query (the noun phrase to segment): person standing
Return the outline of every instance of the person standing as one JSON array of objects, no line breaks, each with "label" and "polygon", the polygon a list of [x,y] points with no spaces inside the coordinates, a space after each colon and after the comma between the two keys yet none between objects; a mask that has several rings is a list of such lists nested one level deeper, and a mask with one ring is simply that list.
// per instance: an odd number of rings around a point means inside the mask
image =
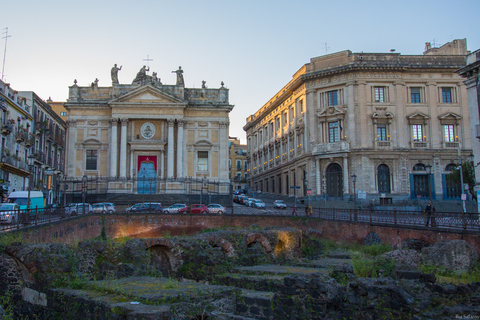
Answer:
[{"label": "person standing", "polygon": [[296,216],[296,206],[294,203],[292,210],[292,216]]},{"label": "person standing", "polygon": [[431,226],[434,227],[436,226],[434,214],[435,213],[435,209],[431,201],[429,201],[425,209],[426,221],[425,226],[429,226],[431,220]]}]

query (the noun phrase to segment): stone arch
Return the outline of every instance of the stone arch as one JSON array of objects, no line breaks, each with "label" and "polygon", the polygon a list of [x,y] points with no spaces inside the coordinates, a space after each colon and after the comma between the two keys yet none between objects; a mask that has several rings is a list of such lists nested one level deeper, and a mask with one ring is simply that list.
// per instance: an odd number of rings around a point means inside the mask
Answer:
[{"label": "stone arch", "polygon": [[159,239],[144,239],[145,246],[147,251],[151,254],[151,258],[150,262],[154,268],[161,272],[164,277],[170,277],[176,269],[179,264],[178,260],[172,249],[173,249],[175,244],[167,239],[157,238]]},{"label": "stone arch", "polygon": [[223,253],[228,257],[235,257],[237,256],[232,244],[228,241],[222,238],[218,238],[212,237],[209,240],[209,245],[210,245],[214,247],[219,247],[221,248]]},{"label": "stone arch", "polygon": [[270,244],[268,239],[262,235],[257,233],[254,233],[247,236],[247,240],[246,241],[247,247],[249,247],[258,242],[259,243],[260,243],[267,253],[271,253],[272,252],[272,248]]}]

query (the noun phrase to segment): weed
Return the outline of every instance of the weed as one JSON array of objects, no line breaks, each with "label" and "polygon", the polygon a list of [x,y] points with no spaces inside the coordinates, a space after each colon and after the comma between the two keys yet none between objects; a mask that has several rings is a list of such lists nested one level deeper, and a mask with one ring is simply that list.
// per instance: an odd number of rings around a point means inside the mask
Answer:
[{"label": "weed", "polygon": [[366,246],[360,247],[359,251],[365,254],[373,256],[377,256],[390,251],[392,250],[392,246],[386,243],[381,243],[383,244],[374,244]]},{"label": "weed", "polygon": [[14,243],[21,242],[22,240],[22,233],[20,232],[5,232],[0,235],[0,250],[3,251],[4,251],[6,247],[13,244]]}]

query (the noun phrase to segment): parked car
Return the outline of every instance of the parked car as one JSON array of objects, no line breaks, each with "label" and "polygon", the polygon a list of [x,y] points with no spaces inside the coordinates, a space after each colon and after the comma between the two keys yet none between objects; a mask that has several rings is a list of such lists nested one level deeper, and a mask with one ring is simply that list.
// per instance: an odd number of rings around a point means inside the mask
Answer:
[{"label": "parked car", "polygon": [[108,209],[106,205],[102,203],[95,203],[97,204],[92,204],[92,207],[93,213],[106,214],[108,211]]},{"label": "parked car", "polygon": [[273,208],[276,209],[286,209],[287,207],[287,205],[283,202],[285,201],[279,200],[275,200],[273,203]]},{"label": "parked car", "polygon": [[245,206],[245,202],[249,199],[248,198],[246,195],[243,195],[239,196],[239,202],[240,204],[244,204]]},{"label": "parked car", "polygon": [[107,213],[111,214],[116,212],[116,209],[114,204],[113,203],[109,203],[106,202],[102,203],[97,203],[100,204],[104,204],[107,208]]},{"label": "parked car", "polygon": [[179,209],[180,210],[187,207],[187,205],[183,204],[175,204],[169,207],[165,208],[163,212],[166,214],[179,213]]},{"label": "parked car", "polygon": [[222,214],[224,214],[226,211],[226,207],[223,206],[219,204],[210,204],[207,206],[209,213]]},{"label": "parked car", "polygon": [[157,213],[162,213],[163,211],[162,204],[160,203],[143,203],[142,205],[134,208],[132,208],[132,212],[138,212]]},{"label": "parked car", "polygon": [[251,207],[253,202],[256,200],[253,198],[248,198],[245,203],[246,206]]},{"label": "parked car", "polygon": [[262,200],[258,199],[254,199],[254,200],[251,205],[252,207],[257,208],[264,208],[266,207],[264,202]]},{"label": "parked car", "polygon": [[20,209],[20,205],[16,203],[3,203],[1,204],[0,205],[0,223],[8,223],[13,224],[17,223],[19,219],[18,214]]},{"label": "parked car", "polygon": [[193,204],[190,206],[189,213],[194,214],[205,214],[209,213],[209,211],[206,205],[202,204]]},{"label": "parked car", "polygon": [[83,214],[85,211],[85,214],[89,214],[93,213],[93,209],[91,205],[88,203],[75,203],[68,205],[65,209],[65,214],[69,216],[74,216],[79,214]]},{"label": "parked car", "polygon": [[54,205],[50,205],[45,208],[45,212],[46,214],[59,215],[63,215],[65,211],[64,207],[62,205],[58,204],[52,204]]},{"label": "parked car", "polygon": [[134,205],[127,208],[125,210],[126,213],[130,213],[134,211],[132,211],[135,207],[135,211],[136,210],[144,204],[142,203],[138,203],[134,204]]}]

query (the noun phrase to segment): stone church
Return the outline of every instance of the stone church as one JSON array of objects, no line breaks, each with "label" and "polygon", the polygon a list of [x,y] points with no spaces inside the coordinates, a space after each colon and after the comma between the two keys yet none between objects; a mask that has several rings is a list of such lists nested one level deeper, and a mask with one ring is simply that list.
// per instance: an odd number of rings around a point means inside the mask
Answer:
[{"label": "stone church", "polygon": [[191,178],[229,182],[228,159],[229,112],[234,108],[229,103],[228,90],[222,82],[220,88],[207,88],[204,81],[201,88],[186,88],[181,67],[175,71],[177,78],[176,85],[163,84],[155,71],[148,76],[149,67],[142,67],[131,84],[121,84],[118,80],[118,72],[122,69],[116,65],[111,69],[112,86],[99,87],[97,78],[89,87],[79,87],[75,79],[74,85],[69,87],[69,98],[65,105],[67,112],[67,137],[66,170],[67,179],[85,179],[94,177],[107,182],[105,186],[107,193],[157,193],[161,190],[184,190],[183,181]]}]

